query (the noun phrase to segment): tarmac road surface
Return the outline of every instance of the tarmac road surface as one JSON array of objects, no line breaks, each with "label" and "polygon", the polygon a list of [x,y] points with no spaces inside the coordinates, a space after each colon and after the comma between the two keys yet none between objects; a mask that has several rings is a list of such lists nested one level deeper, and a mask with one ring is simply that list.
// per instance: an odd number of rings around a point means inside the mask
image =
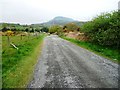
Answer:
[{"label": "tarmac road surface", "polygon": [[35,69],[33,78],[30,83],[29,82],[28,88],[118,88],[118,64],[116,64],[108,60],[89,51],[67,41],[60,38],[56,35],[50,35],[45,38],[42,53],[38,62]]}]

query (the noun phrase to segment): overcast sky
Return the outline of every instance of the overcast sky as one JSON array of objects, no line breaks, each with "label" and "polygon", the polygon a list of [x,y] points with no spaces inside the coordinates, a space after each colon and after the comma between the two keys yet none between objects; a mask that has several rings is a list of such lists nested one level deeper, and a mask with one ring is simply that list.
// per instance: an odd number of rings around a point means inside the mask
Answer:
[{"label": "overcast sky", "polygon": [[118,8],[118,1],[120,1],[120,0],[0,0],[0,11],[1,15],[0,16],[2,16],[2,20],[0,20],[0,22],[8,22],[15,23],[26,24],[39,23],[48,21],[52,19],[57,16],[62,16],[72,18],[76,20],[83,21],[91,20],[91,19],[97,15],[98,15],[103,12],[108,12],[119,9]]}]

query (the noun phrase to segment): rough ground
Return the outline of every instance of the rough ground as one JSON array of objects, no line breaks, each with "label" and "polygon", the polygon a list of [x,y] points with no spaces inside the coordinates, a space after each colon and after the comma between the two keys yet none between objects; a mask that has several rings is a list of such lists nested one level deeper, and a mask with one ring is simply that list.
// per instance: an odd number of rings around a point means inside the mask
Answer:
[{"label": "rough ground", "polygon": [[118,86],[118,64],[116,64],[108,60],[89,51],[75,45],[67,41],[62,39],[55,35],[52,35],[45,38],[45,40],[43,50],[39,60],[37,64],[34,72],[34,76],[32,80],[28,86],[28,88],[117,88]]}]

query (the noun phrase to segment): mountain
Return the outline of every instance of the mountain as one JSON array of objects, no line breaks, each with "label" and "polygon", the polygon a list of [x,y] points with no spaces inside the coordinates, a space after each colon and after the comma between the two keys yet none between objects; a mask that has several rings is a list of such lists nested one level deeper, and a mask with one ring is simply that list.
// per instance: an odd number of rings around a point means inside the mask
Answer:
[{"label": "mountain", "polygon": [[76,20],[70,18],[60,16],[56,17],[49,21],[44,23],[40,23],[45,26],[58,25],[62,25],[72,22],[76,22]]},{"label": "mountain", "polygon": [[59,25],[63,26],[68,23],[72,23],[70,22],[74,23],[79,26],[83,25],[85,22],[86,24],[86,22],[74,20],[74,19],[61,16],[58,16],[56,17],[51,20],[47,22],[37,24],[33,24],[31,25],[36,27],[37,25],[37,27],[46,26],[48,27],[54,25]]}]

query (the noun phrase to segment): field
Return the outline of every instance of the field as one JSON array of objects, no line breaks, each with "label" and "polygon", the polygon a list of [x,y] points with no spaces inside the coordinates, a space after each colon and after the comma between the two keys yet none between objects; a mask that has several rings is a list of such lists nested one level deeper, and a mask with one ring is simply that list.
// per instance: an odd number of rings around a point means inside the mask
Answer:
[{"label": "field", "polygon": [[38,57],[39,57],[42,45],[43,39],[45,36],[45,34],[41,34],[37,37],[33,36],[23,36],[21,40],[21,36],[10,36],[10,40],[18,49],[18,50],[12,46],[8,44],[7,36],[2,36],[2,77],[3,83],[2,81],[3,85],[2,84],[3,88],[25,88],[28,83],[31,79],[32,74],[36,63],[37,63]]}]

